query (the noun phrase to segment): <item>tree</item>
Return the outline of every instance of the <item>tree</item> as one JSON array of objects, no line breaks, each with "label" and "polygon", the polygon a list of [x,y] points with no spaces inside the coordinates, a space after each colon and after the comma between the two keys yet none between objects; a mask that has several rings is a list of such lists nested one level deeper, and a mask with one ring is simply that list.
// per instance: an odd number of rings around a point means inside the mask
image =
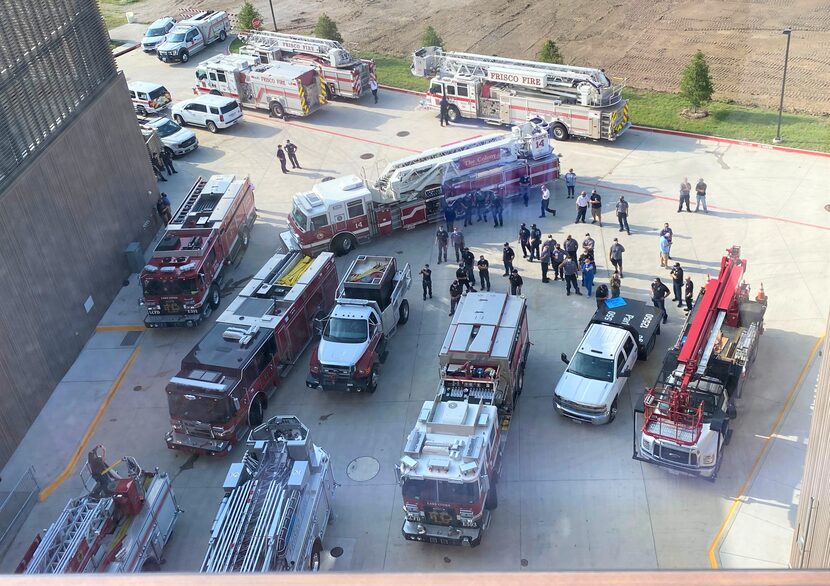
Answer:
[{"label": "tree", "polygon": [[319,18],[314,29],[313,36],[336,41],[342,43],[343,39],[338,30],[335,22],[324,13]]},{"label": "tree", "polygon": [[710,101],[714,91],[713,83],[710,75],[708,63],[706,63],[704,54],[698,49],[691,61],[683,71],[680,86],[681,95],[687,99],[692,106],[694,111],[697,112],[698,108],[703,104]]},{"label": "tree", "polygon": [[249,1],[244,1],[237,15],[239,30],[250,30],[255,28],[253,24],[254,19],[259,19],[260,25],[262,21],[262,16]]},{"label": "tree", "polygon": [[432,26],[428,26],[422,34],[421,41],[421,46],[424,47],[434,46],[443,47],[443,40]]},{"label": "tree", "polygon": [[564,60],[559,48],[553,40],[547,40],[538,53],[538,60],[544,62],[556,64],[561,64]]}]

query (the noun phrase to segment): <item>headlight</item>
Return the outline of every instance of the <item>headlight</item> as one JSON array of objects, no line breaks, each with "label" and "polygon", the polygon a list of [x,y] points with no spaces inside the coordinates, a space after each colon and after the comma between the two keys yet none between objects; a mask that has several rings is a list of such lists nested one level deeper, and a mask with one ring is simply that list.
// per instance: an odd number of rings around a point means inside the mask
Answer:
[{"label": "headlight", "polygon": [[713,454],[708,454],[703,456],[702,455],[701,462],[703,465],[711,465],[713,464],[715,459],[715,455]]},{"label": "headlight", "polygon": [[356,376],[361,377],[366,377],[370,374],[371,370],[371,366],[367,368],[356,368],[355,371]]}]

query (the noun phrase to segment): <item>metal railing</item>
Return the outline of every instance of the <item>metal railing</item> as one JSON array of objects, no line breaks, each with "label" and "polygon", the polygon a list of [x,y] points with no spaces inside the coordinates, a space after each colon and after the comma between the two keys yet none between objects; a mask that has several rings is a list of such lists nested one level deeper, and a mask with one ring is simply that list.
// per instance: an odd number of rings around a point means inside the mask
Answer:
[{"label": "metal railing", "polygon": [[20,478],[14,486],[7,494],[5,490],[0,491],[0,495],[5,495],[0,506],[0,555],[4,552],[7,545],[16,534],[37,499],[40,488],[35,477],[34,467],[29,467]]}]

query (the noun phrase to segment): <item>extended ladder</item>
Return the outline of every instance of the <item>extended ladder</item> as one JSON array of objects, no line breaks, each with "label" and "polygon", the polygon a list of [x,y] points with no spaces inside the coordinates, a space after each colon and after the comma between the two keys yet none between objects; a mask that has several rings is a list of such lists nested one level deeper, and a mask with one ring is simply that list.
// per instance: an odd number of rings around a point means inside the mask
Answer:
[{"label": "extended ladder", "polygon": [[247,31],[242,35],[246,44],[254,45],[261,49],[271,50],[275,49],[298,53],[302,53],[323,56],[328,56],[332,49],[342,51],[351,58],[346,48],[340,43],[336,41],[308,36],[264,31]]},{"label": "extended ladder", "polygon": [[203,190],[207,183],[206,179],[199,177],[193,187],[184,200],[170,224],[183,225],[188,215],[195,205],[201,195]]}]

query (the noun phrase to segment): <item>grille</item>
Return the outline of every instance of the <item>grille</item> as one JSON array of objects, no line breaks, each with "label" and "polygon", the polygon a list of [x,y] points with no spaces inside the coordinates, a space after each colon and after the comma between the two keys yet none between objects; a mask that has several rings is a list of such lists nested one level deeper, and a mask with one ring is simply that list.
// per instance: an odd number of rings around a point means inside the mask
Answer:
[{"label": "grille", "polygon": [[606,407],[602,406],[599,407],[583,405],[578,403],[558,398],[559,403],[563,407],[571,409],[578,412],[591,413],[604,413]]},{"label": "grille", "polygon": [[321,365],[321,371],[323,375],[330,376],[334,376],[340,378],[347,378],[351,376],[351,371],[350,367],[346,366],[339,366]]},{"label": "grille", "polygon": [[660,445],[655,447],[655,455],[660,458],[673,463],[685,465],[688,465],[696,460],[690,452],[673,448],[666,446]]},{"label": "grille", "polygon": [[182,312],[182,307],[180,303],[176,301],[164,301],[161,306],[162,313],[173,314]]},{"label": "grille", "polygon": [[180,148],[185,148],[190,146],[194,144],[197,140],[195,136],[184,141],[180,144]]}]

